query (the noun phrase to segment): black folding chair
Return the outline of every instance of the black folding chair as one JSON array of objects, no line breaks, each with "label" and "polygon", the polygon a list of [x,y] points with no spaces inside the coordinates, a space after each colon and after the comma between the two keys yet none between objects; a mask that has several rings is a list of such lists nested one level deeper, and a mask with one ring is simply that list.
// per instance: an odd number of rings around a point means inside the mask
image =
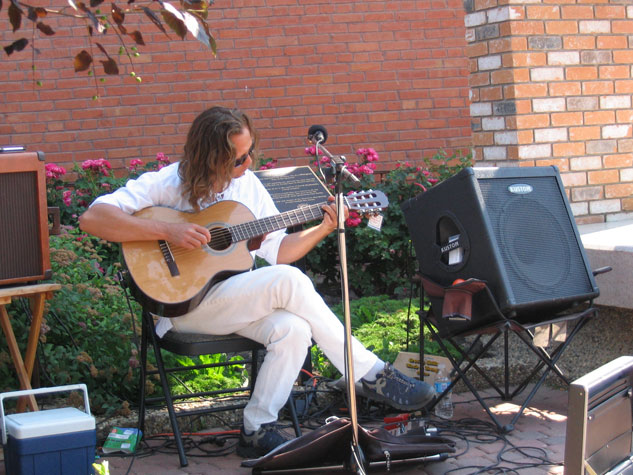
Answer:
[{"label": "black folding chair", "polygon": [[[161,339],[156,335],[153,314],[143,309],[143,319],[141,339],[141,357],[139,427],[143,431],[147,404],[163,403],[167,409],[180,461],[180,465],[184,467],[188,464],[177,418],[188,416],[195,416],[223,411],[231,411],[244,408],[248,400],[226,405],[212,405],[191,409],[180,408],[176,411],[177,401],[213,397],[247,391],[252,391],[257,377],[259,351],[264,350],[262,345],[250,339],[233,334],[220,336],[190,333],[178,333],[170,330]],[[173,393],[167,378],[175,373],[189,370],[248,364],[251,368],[248,387],[238,387],[200,392]],[[165,350],[178,355],[191,356],[209,355],[225,353],[250,353],[250,357],[236,361],[227,361],[189,366],[166,367],[160,350]],[[146,377],[158,373],[164,396],[147,397],[145,385]],[[296,435],[300,437],[301,433],[292,394],[287,405]],[[148,344],[153,350],[156,363],[156,370],[147,370],[147,358]]]}]

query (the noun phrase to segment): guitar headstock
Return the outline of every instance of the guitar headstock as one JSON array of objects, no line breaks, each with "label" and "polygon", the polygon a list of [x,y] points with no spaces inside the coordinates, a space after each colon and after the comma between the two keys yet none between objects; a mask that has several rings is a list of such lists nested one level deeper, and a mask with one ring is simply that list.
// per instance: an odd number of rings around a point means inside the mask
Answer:
[{"label": "guitar headstock", "polygon": [[366,213],[375,213],[388,207],[389,204],[387,196],[382,192],[377,190],[368,190],[366,191],[357,191],[345,196],[346,203],[349,209],[363,214]]}]

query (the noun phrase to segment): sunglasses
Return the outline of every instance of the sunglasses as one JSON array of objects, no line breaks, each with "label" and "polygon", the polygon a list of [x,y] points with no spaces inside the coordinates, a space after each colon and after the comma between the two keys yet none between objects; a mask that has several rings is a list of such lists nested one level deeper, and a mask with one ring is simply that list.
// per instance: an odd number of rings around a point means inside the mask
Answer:
[{"label": "sunglasses", "polygon": [[252,155],[254,151],[255,147],[254,143],[247,153],[236,159],[234,166],[236,168],[242,166],[244,162],[248,159],[248,157]]}]

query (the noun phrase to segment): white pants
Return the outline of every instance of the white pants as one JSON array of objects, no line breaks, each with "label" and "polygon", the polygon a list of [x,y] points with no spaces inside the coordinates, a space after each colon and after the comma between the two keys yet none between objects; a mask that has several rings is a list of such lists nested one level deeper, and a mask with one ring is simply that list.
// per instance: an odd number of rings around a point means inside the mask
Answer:
[{"label": "white pants", "polygon": [[[278,412],[286,403],[313,339],[336,368],[343,373],[345,369],[344,328],[338,318],[333,314],[315,289],[309,278],[296,267],[285,265],[275,265],[236,275],[214,286],[196,309],[180,317],[171,319],[175,331],[221,335],[235,333],[262,343],[267,351],[249,402],[244,410],[244,426],[248,431],[257,430],[261,424],[277,420]],[[358,381],[377,363],[377,357],[353,337],[352,349],[354,377]]]}]

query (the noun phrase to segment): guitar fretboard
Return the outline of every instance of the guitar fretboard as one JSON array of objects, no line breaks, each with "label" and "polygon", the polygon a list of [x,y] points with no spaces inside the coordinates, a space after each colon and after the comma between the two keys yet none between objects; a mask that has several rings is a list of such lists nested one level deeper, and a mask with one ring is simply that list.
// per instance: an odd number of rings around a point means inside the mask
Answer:
[{"label": "guitar fretboard", "polygon": [[233,242],[237,242],[247,240],[277,230],[303,224],[322,217],[324,213],[322,206],[329,204],[326,202],[303,207],[276,215],[245,223],[232,226],[228,228]]}]

